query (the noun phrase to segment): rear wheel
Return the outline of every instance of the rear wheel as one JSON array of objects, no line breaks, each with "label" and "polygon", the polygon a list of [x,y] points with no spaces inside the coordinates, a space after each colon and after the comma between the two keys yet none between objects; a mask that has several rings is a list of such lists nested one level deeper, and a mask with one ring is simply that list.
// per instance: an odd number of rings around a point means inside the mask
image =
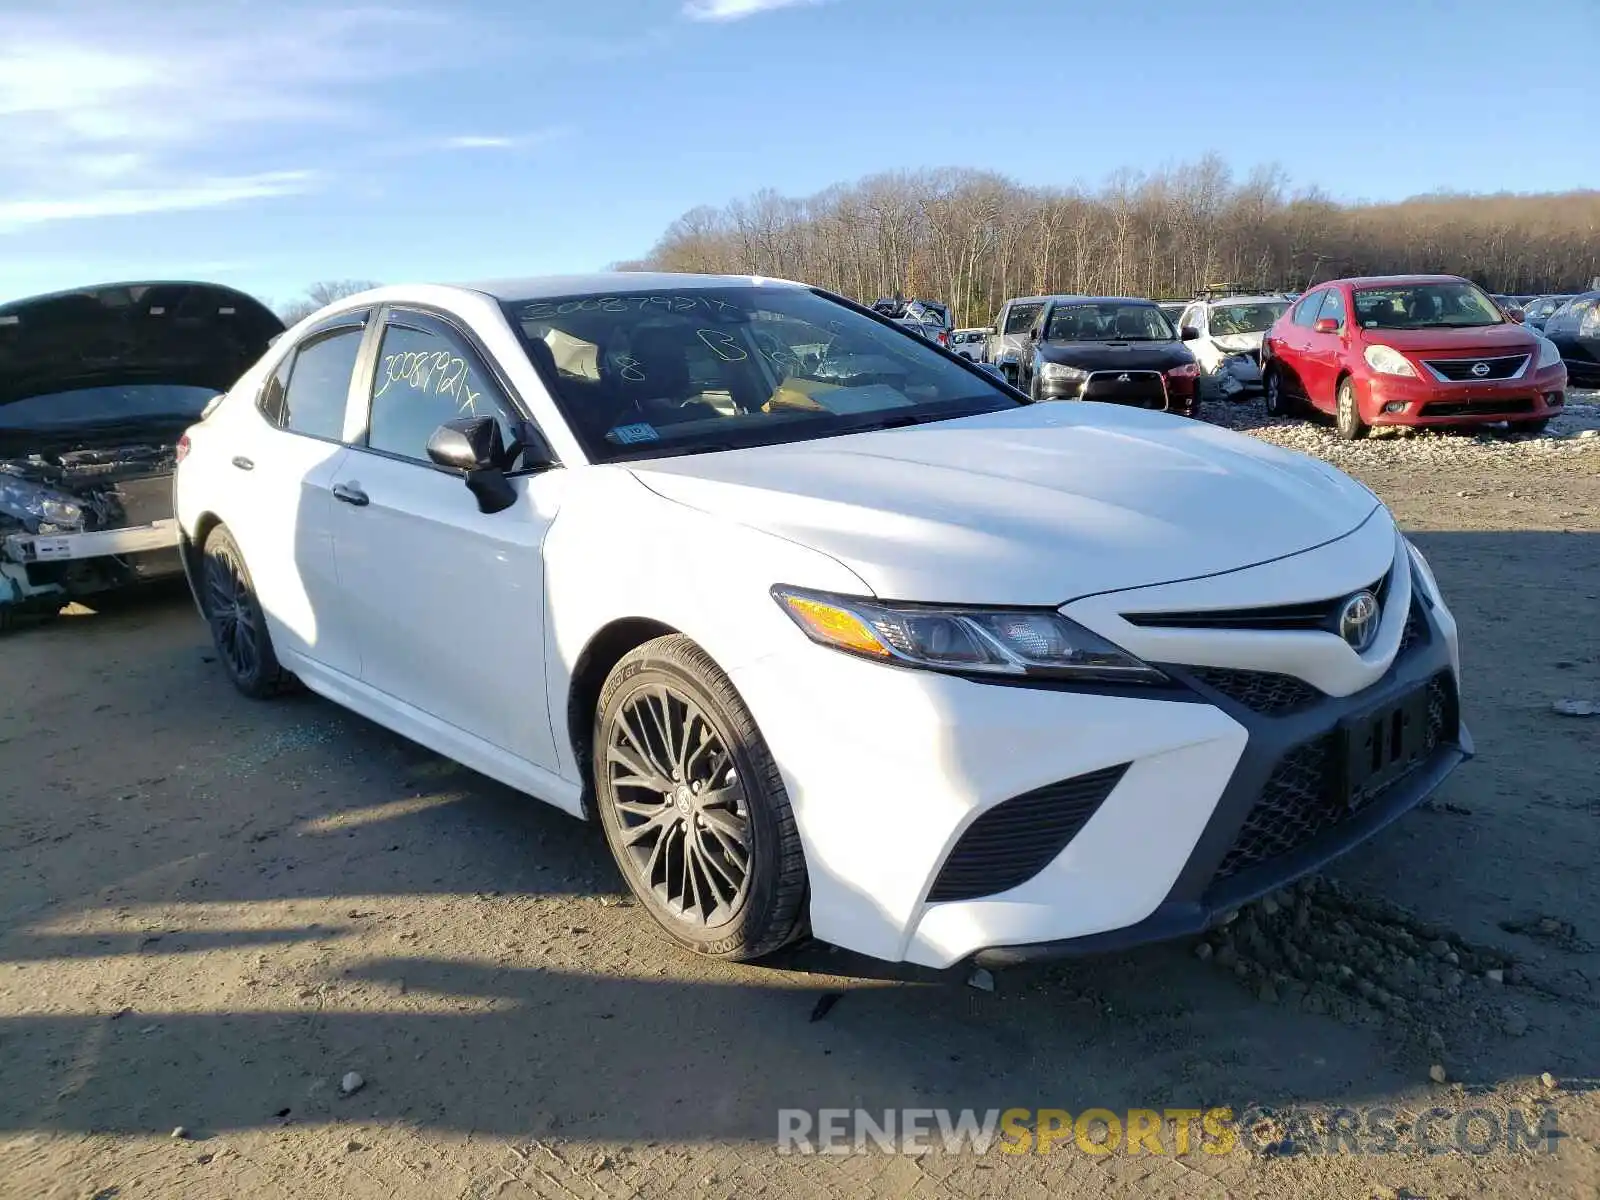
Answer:
[{"label": "rear wheel", "polygon": [[725,675],[697,644],[679,634],[653,640],[623,657],[606,682],[596,710],[592,765],[597,805],[609,846],[630,889],[671,940],[701,955],[743,961],[771,954],[802,930],[807,878],[802,848],[782,778],[751,714]]},{"label": "rear wheel", "polygon": [[1357,440],[1365,437],[1370,429],[1361,419],[1352,380],[1348,377],[1340,381],[1337,392],[1336,419],[1336,429],[1339,437],[1345,440]]},{"label": "rear wheel", "polygon": [[208,534],[203,546],[200,576],[202,604],[220,660],[237,689],[251,698],[268,698],[290,689],[298,681],[279,664],[245,560],[226,526],[219,525]]},{"label": "rear wheel", "polygon": [[1269,416],[1284,418],[1292,415],[1280,368],[1274,364],[1268,367],[1263,383],[1264,391],[1264,403]]}]

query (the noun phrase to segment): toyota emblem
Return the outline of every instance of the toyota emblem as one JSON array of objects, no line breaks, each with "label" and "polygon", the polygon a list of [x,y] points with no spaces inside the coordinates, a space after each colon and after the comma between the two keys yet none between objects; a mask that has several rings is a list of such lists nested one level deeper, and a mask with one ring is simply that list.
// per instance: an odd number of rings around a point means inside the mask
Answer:
[{"label": "toyota emblem", "polygon": [[1127,373],[1121,373],[1117,378],[1117,383],[1127,383],[1131,381],[1131,376]]},{"label": "toyota emblem", "polygon": [[1339,616],[1338,625],[1340,636],[1358,653],[1364,653],[1371,645],[1377,633],[1381,615],[1379,603],[1372,592],[1364,590],[1351,596],[1345,601]]},{"label": "toyota emblem", "polygon": [[1476,377],[1481,378],[1487,376],[1490,371],[1489,365],[1485,362],[1476,362],[1471,369],[1471,374]]}]

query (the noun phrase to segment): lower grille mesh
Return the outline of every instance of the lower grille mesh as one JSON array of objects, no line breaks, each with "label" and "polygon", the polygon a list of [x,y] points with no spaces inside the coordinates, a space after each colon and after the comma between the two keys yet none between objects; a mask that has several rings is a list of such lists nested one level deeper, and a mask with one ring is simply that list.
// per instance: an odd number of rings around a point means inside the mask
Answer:
[{"label": "lower grille mesh", "polygon": [[1006,892],[1032,878],[1060,853],[1096,811],[1128,769],[1126,763],[1045,786],[1001,802],[980,815],[957,841],[927,896],[930,902],[965,900]]},{"label": "lower grille mesh", "polygon": [[[1294,852],[1351,818],[1385,793],[1381,791],[1356,796],[1349,804],[1338,792],[1336,753],[1338,748],[1337,735],[1331,734],[1294,748],[1279,761],[1213,878],[1213,884],[1247,869]],[[1443,677],[1437,677],[1428,684],[1428,728],[1424,739],[1425,754],[1431,754],[1445,736],[1453,708],[1453,695]]]}]

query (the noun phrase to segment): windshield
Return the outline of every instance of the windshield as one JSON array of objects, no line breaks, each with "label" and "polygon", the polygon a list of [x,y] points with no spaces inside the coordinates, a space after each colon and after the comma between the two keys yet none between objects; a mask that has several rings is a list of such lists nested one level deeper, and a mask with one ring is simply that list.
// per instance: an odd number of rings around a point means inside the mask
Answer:
[{"label": "windshield", "polygon": [[1153,304],[1102,302],[1057,306],[1051,313],[1045,341],[1108,341],[1112,340],[1169,341],[1176,337],[1164,314]]},{"label": "windshield", "polygon": [[1008,313],[1002,333],[1009,335],[1024,334],[1033,324],[1043,307],[1043,301],[1034,303],[1022,304],[1014,304]]},{"label": "windshield", "polygon": [[182,385],[148,384],[142,385],[94,387],[26,398],[0,406],[0,429],[45,431],[138,422],[172,423],[191,423],[198,419],[208,402],[219,394],[212,389]]},{"label": "windshield", "polygon": [[1356,317],[1363,328],[1404,329],[1488,326],[1505,323],[1504,315],[1491,299],[1478,288],[1466,282],[1445,282],[1361,289],[1354,292]]},{"label": "windshield", "polygon": [[1214,305],[1210,310],[1210,331],[1213,336],[1228,336],[1264,332],[1289,308],[1288,302],[1254,302],[1250,303]]},{"label": "windshield", "polygon": [[793,287],[685,288],[681,290],[578,295],[504,305],[532,360],[549,383],[566,420],[594,462],[700,452],[801,440],[1003,410],[1023,403],[1000,390],[987,376],[936,350],[911,330],[889,326],[812,291]]}]

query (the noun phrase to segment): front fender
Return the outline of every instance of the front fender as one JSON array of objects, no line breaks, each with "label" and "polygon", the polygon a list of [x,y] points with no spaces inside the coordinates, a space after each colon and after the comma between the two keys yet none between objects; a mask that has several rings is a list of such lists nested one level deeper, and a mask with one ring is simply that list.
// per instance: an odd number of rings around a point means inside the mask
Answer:
[{"label": "front fender", "polygon": [[[544,544],[547,595],[545,636],[547,697],[552,714],[566,713],[575,669],[586,647],[599,631],[617,621],[642,618],[668,626],[693,639],[728,673],[776,652],[810,643],[768,593],[779,583],[866,596],[871,589],[852,571],[826,554],[658,496],[623,467],[598,467],[578,473]],[[578,782],[582,774],[569,736],[562,736],[557,722],[561,775]]]}]

